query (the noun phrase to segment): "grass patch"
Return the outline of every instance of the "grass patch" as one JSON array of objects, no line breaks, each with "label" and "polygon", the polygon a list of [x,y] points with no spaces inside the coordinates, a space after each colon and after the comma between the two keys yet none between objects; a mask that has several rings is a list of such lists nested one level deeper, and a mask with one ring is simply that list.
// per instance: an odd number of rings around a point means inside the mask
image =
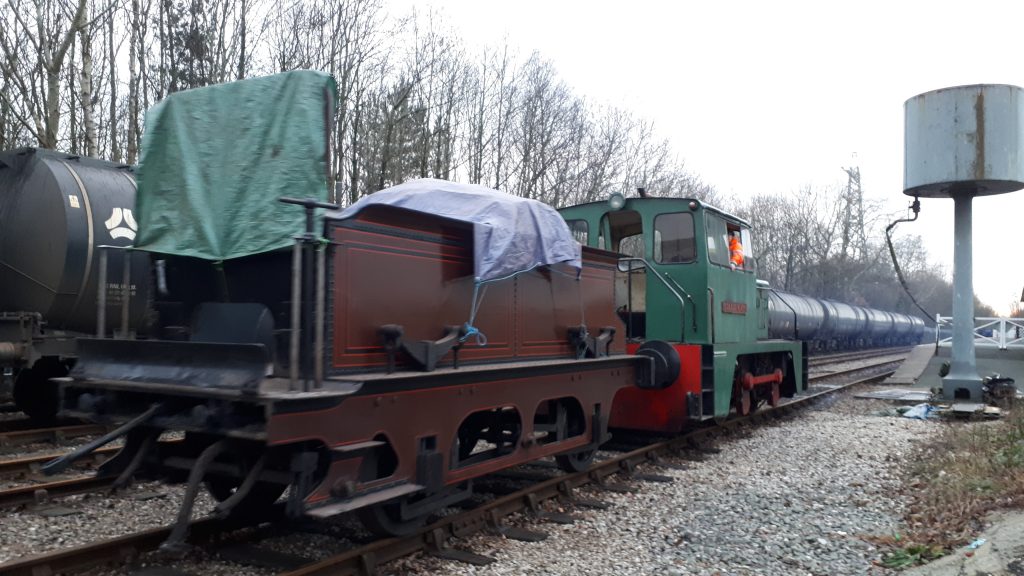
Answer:
[{"label": "grass patch", "polygon": [[898,569],[922,563],[937,557],[937,553],[967,544],[980,533],[985,515],[992,510],[1021,505],[1024,501],[1024,407],[1017,405],[1000,420],[969,422],[952,420],[936,423],[942,428],[934,440],[920,447],[907,470],[909,504],[905,518],[907,530],[902,536],[878,542],[894,550],[883,556],[882,564]]},{"label": "grass patch", "polygon": [[916,544],[911,544],[901,548],[897,547],[890,552],[884,555],[880,563],[884,567],[892,569],[904,569],[923,564],[935,559],[942,557],[946,552],[945,548],[938,546],[932,546]]}]

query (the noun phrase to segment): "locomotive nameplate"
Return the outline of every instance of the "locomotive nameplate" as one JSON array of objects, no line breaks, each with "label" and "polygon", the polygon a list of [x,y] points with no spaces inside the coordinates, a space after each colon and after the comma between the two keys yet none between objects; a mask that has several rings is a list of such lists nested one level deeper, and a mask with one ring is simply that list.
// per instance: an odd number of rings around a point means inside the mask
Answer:
[{"label": "locomotive nameplate", "polygon": [[724,301],[722,303],[722,312],[727,314],[746,315],[747,311],[747,304],[742,302]]}]

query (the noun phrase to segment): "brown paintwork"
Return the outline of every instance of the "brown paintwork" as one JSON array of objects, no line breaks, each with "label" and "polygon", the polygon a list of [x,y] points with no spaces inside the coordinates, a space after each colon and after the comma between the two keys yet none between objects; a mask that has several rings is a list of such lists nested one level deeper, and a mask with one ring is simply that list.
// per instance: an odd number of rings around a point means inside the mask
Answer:
[{"label": "brown paintwork", "polygon": [[[335,498],[359,497],[385,485],[417,483],[421,438],[433,437],[442,461],[441,484],[452,485],[523,462],[589,447],[605,433],[594,426],[606,424],[617,391],[635,384],[639,367],[647,360],[624,354],[624,331],[614,311],[615,254],[585,247],[581,281],[569,266],[542,268],[488,285],[475,324],[489,337],[486,347],[467,342],[460,354],[460,369],[453,369],[450,353],[433,373],[417,371],[402,358],[395,374],[384,374],[386,359],[377,330],[385,324],[402,324],[407,339],[439,339],[446,327],[468,321],[473,290],[472,228],[466,224],[387,207],[370,207],[354,220],[330,223],[327,233],[333,244],[328,297],[332,304],[327,333],[331,376],[320,390],[303,394],[287,390],[285,381],[263,381],[257,394],[247,395],[233,389],[229,402],[241,413],[254,414],[246,405],[258,404],[266,419],[249,423],[251,437],[265,439],[267,446],[338,447],[386,439],[395,455],[396,467],[386,478],[361,478],[362,451],[329,465],[324,478],[306,500],[308,506],[322,505]],[[456,468],[451,464],[460,426],[471,413],[512,406],[520,416],[521,433],[509,454]],[[534,443],[534,419],[547,400],[567,398],[578,405],[583,416],[575,435],[545,444]],[[617,328],[610,357],[576,360],[568,338],[568,329],[584,323],[595,337],[605,325]],[[185,406],[188,399],[204,403],[204,389],[180,384],[158,392]],[[88,388],[119,387],[126,392],[155,393],[159,382],[88,382]],[[173,427],[201,427],[206,424],[179,420]]]},{"label": "brown paintwork", "polygon": [[[472,228],[467,224],[392,208],[380,207],[356,215],[354,223],[363,227],[332,226],[329,234],[335,245],[333,263],[333,370],[348,372],[382,368],[387,364],[377,329],[386,324],[402,324],[407,340],[435,340],[441,338],[447,325],[460,325],[469,320],[473,293],[473,249]],[[585,247],[583,275],[578,283],[573,269],[565,266],[534,270],[511,279],[486,284],[475,324],[487,337],[487,346],[479,347],[471,339],[459,353],[460,362],[507,361],[530,357],[569,357],[568,329],[584,322],[595,336],[603,326],[616,326],[618,336],[612,350],[623,351],[622,327],[610,304],[613,290],[615,255]],[[451,355],[441,364],[451,365]],[[584,307],[580,306],[581,290]]]},{"label": "brown paintwork", "polygon": [[[391,476],[363,484],[357,483],[360,458],[335,463],[322,483],[306,500],[311,504],[330,498],[331,487],[354,481],[358,492],[379,485],[405,481],[415,483],[419,438],[436,436],[437,448],[444,458],[444,484],[449,485],[521,463],[587,445],[593,440],[592,415],[597,407],[607,416],[615,394],[620,388],[632,385],[635,379],[633,357],[622,356],[592,363],[580,362],[580,370],[557,374],[537,375],[524,378],[508,377],[486,381],[487,372],[480,372],[480,381],[462,385],[430,387],[394,393],[373,394],[374,381],[367,382],[362,394],[345,400],[335,407],[326,410],[272,416],[267,426],[269,444],[286,444],[302,440],[318,441],[329,447],[368,441],[380,434],[388,439],[398,458],[398,466]],[[517,410],[522,420],[522,439],[532,438],[534,416],[543,401],[571,396],[579,401],[586,416],[586,428],[578,435],[563,441],[543,445],[519,443],[511,454],[462,468],[451,470],[451,456],[459,426],[469,414],[486,409],[510,406]],[[503,370],[499,364],[493,371]]]}]

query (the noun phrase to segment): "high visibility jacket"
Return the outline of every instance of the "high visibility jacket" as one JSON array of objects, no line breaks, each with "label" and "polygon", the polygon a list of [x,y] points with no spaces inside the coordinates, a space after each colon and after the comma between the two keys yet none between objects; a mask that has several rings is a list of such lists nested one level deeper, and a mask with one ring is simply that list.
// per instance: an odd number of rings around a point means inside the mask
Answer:
[{"label": "high visibility jacket", "polygon": [[729,241],[730,259],[731,263],[737,267],[743,267],[744,263],[744,259],[742,245],[737,237],[730,237]]}]

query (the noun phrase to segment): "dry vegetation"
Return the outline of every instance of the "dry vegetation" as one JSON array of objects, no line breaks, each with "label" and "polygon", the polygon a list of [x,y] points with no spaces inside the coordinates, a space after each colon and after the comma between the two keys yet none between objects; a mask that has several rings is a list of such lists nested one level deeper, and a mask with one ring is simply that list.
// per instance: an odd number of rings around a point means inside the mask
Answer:
[{"label": "dry vegetation", "polygon": [[906,516],[907,532],[884,539],[881,543],[891,545],[895,550],[884,559],[884,565],[897,568],[925,562],[971,541],[982,531],[984,517],[989,511],[1024,505],[1024,406],[1018,405],[999,421],[951,421],[940,424],[943,428],[931,443],[921,447],[915,459],[907,468],[907,478],[909,503]]}]

